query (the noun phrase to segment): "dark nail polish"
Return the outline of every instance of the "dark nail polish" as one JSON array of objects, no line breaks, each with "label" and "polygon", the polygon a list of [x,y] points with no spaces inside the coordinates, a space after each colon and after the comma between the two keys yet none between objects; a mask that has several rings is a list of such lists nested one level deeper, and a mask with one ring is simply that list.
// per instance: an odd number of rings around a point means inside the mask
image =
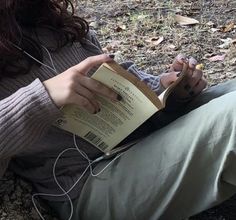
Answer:
[{"label": "dark nail polish", "polygon": [[122,96],[118,94],[117,96],[117,100],[120,101],[123,99]]},{"label": "dark nail polish", "polygon": [[181,72],[178,72],[176,76],[179,77],[181,74]]},{"label": "dark nail polish", "polygon": [[188,64],[189,61],[188,58],[181,58],[182,62]]},{"label": "dark nail polish", "polygon": [[188,84],[184,86],[184,89],[187,91],[189,91],[191,88]]},{"label": "dark nail polish", "polygon": [[112,60],[113,58],[114,60],[115,56],[114,54],[110,54],[109,56]]}]

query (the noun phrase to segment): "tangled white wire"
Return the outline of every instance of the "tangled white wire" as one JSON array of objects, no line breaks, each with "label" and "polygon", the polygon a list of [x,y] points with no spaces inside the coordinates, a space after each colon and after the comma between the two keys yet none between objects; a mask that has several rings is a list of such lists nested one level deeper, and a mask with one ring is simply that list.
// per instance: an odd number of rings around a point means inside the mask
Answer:
[{"label": "tangled white wire", "polygon": [[[53,166],[53,177],[57,185],[62,191],[64,193],[60,194],[55,194],[37,193],[33,194],[32,199],[33,204],[37,212],[42,220],[45,220],[43,216],[37,206],[35,202],[35,197],[39,196],[56,197],[66,196],[68,199],[70,204],[71,210],[70,216],[69,216],[68,220],[72,220],[71,219],[73,215],[74,211],[73,203],[69,195],[69,194],[79,182],[85,174],[87,171],[89,167],[91,176],[95,177],[99,175],[107,169],[111,164],[112,163],[124,153],[122,153],[118,155],[116,155],[116,157],[112,160],[100,171],[96,174],[93,171],[92,165],[100,161],[105,158],[103,156],[99,157],[96,159],[92,161],[93,160],[90,160],[86,153],[79,149],[79,148],[76,141],[76,137],[77,136],[73,135],[73,139],[75,147],[76,148],[69,148],[62,151],[57,157]],[[71,150],[75,150],[79,152],[88,162],[88,166],[86,167],[84,171],[74,184],[71,187],[67,192],[60,184],[56,176],[56,168],[58,161],[63,154]]]},{"label": "tangled white wire", "polygon": [[[95,177],[99,175],[107,169],[110,165],[112,163],[124,153],[122,153],[116,156],[113,160],[112,160],[100,171],[96,174],[93,171],[92,165],[100,161],[105,158],[105,155],[98,158],[94,160],[90,160],[86,153],[79,149],[79,148],[76,142],[76,137],[77,136],[73,135],[73,139],[75,148],[69,148],[62,151],[57,157],[53,166],[53,177],[57,185],[62,191],[64,193],[58,194],[57,194],[36,193],[32,195],[32,202],[37,212],[42,220],[45,220],[43,216],[37,206],[35,202],[35,197],[40,196],[55,197],[59,197],[66,196],[68,199],[70,204],[71,210],[70,216],[69,216],[68,220],[71,220],[72,217],[74,212],[73,204],[69,194],[79,182],[85,174],[90,167],[90,170],[91,176]],[[85,169],[81,175],[68,191],[65,190],[60,184],[56,176],[56,170],[57,164],[62,155],[69,151],[77,151],[88,161],[88,165]],[[46,51],[49,56],[52,66],[47,65],[37,59],[27,52],[25,51],[17,45],[13,44],[16,48],[20,50],[25,54],[40,64],[57,73],[52,57],[50,53],[47,48],[42,45],[42,46]]]}]

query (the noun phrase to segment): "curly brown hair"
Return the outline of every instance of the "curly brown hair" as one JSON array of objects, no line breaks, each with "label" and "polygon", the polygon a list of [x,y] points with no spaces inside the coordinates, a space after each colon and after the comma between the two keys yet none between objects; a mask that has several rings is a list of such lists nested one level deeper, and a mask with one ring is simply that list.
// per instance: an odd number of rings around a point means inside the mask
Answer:
[{"label": "curly brown hair", "polygon": [[32,66],[36,64],[35,61],[26,56],[22,51],[18,49],[19,47],[41,61],[43,60],[42,48],[39,42],[28,35],[29,31],[33,31],[37,28],[46,28],[53,32],[55,40],[57,43],[57,47],[53,50],[57,50],[68,44],[77,41],[81,41],[87,34],[89,30],[89,26],[85,20],[75,15],[73,5],[70,0],[0,0],[0,79],[4,77],[15,77],[20,74],[24,74],[28,73]]}]

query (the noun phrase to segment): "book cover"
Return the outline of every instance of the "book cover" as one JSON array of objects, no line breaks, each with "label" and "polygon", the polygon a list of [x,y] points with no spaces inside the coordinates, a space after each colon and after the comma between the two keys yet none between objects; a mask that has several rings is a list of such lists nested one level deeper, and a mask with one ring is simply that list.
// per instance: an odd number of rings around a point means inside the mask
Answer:
[{"label": "book cover", "polygon": [[[96,114],[91,114],[75,105],[68,105],[62,108],[63,117],[58,119],[55,125],[60,128],[77,135],[86,140],[105,153],[109,152],[111,150],[125,138],[155,113],[164,107],[165,104],[160,99],[144,82],[142,82],[136,77],[132,75],[115,62],[103,64],[92,76],[91,78],[95,79],[111,88],[123,97],[122,101],[117,102],[113,102],[110,100],[101,96],[96,96],[101,105],[101,111]],[[171,92],[169,87],[169,89],[165,91]],[[165,94],[160,97],[165,97]]]}]

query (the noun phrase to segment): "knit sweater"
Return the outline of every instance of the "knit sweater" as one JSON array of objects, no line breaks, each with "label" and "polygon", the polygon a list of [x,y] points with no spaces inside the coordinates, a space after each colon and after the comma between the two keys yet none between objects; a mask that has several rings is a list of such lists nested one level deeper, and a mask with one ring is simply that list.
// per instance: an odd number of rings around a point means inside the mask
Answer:
[{"label": "knit sweater", "polygon": [[[73,138],[72,134],[59,129],[52,125],[55,120],[61,115],[60,111],[53,102],[50,97],[42,82],[56,75],[53,71],[44,66],[34,66],[29,73],[25,75],[21,75],[16,78],[3,78],[0,82],[0,174],[3,175],[10,162],[9,168],[22,177],[30,181],[38,192],[54,194],[60,194],[62,193],[55,183],[53,178],[52,171],[55,160],[60,152],[67,148],[74,147]],[[85,40],[81,43],[77,42],[63,47],[60,51],[52,53],[52,59],[59,74],[90,56],[101,54],[102,50],[94,34],[90,32]],[[87,161],[76,151],[70,151],[60,158],[56,171],[57,178],[66,191],[73,185],[87,166]],[[151,75],[138,70],[132,62],[127,62],[122,64],[127,70],[147,83],[155,92],[160,93],[159,77]],[[85,151],[90,158],[94,159],[102,154],[100,151],[81,138],[77,137],[77,143],[81,150]],[[51,47],[54,43],[53,39],[48,31],[42,31],[39,37],[42,44],[46,47]],[[82,179],[70,193],[72,199],[78,197],[89,172],[87,172]],[[48,54],[44,50],[44,58],[43,62],[49,66],[52,66]],[[59,201],[63,201],[68,197],[51,197],[49,196],[44,199]]]}]

